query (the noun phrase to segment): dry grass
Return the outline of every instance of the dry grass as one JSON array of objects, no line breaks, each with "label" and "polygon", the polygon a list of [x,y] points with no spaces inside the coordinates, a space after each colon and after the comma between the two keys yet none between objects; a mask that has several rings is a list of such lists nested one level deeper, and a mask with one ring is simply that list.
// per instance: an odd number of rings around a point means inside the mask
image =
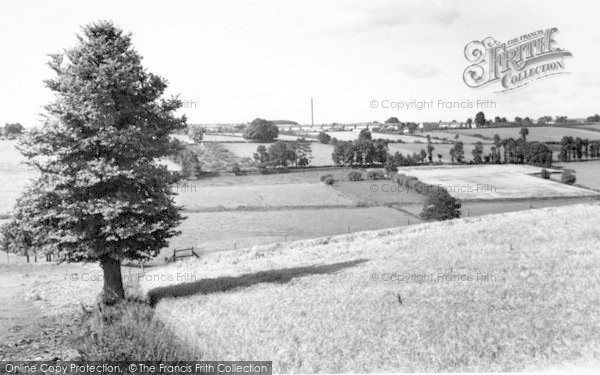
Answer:
[{"label": "dry grass", "polygon": [[[164,282],[144,282],[141,288],[156,295],[158,316],[186,342],[206,354],[205,358],[274,360],[276,371],[293,372],[376,371],[510,371],[547,368],[566,364],[592,361],[597,364],[600,353],[600,255],[597,250],[600,231],[595,224],[600,218],[600,207],[596,205],[544,209],[431,224],[260,248],[238,253],[211,254],[201,261],[175,264],[154,272],[196,274],[199,278],[192,283]],[[384,281],[390,275],[416,275],[409,281]],[[420,279],[418,275],[432,275],[430,280]],[[188,298],[168,298],[169,294]]]}]

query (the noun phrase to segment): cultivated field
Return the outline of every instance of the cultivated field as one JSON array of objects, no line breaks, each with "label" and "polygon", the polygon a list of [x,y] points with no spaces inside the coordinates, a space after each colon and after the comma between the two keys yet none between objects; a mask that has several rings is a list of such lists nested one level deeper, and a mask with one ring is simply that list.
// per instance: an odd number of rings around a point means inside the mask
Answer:
[{"label": "cultivated field", "polygon": [[443,166],[435,168],[409,167],[402,168],[399,172],[416,177],[426,183],[444,186],[451,195],[463,200],[492,199],[506,199],[576,197],[598,196],[597,192],[552,181],[529,175],[540,172],[540,168],[523,165],[479,165],[477,166]]},{"label": "cultivated field", "polygon": [[[600,207],[579,205],[458,220],[274,246],[209,255],[204,259],[151,270],[151,275],[196,275],[197,279],[187,283],[172,281],[144,281],[141,289],[158,302],[157,313],[182,339],[206,357],[233,360],[273,358],[276,372],[445,371],[514,371],[551,369],[569,363],[598,364],[600,335],[596,322],[600,319],[600,255],[597,251],[598,228],[594,223],[600,220]],[[51,302],[59,299],[43,295],[43,300]]]},{"label": "cultivated field", "polygon": [[[594,131],[581,129],[580,127],[573,127],[569,128],[553,126],[555,127],[547,127],[528,127],[529,133],[527,137],[529,141],[552,142],[558,142],[565,136],[579,137],[583,139],[596,140],[600,140],[600,134]],[[512,127],[510,128],[488,128],[466,129],[456,129],[448,130],[449,132],[466,136],[471,136],[474,134],[479,134],[491,138],[497,133],[502,138],[507,138],[511,137],[515,139],[520,138],[520,127]]]}]

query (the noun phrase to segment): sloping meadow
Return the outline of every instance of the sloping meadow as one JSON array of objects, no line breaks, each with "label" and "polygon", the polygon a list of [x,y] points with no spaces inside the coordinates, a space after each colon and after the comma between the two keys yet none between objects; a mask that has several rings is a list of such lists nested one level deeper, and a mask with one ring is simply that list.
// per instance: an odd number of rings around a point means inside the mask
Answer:
[{"label": "sloping meadow", "polygon": [[237,360],[274,360],[275,371],[289,372],[414,371],[509,371],[550,368],[572,363],[580,364],[598,360],[600,353],[600,257],[598,253],[600,205],[580,205],[466,219],[254,248],[241,252],[212,253],[199,260],[178,263],[151,271],[141,283],[141,292],[155,304],[158,316],[188,345],[208,359]]}]

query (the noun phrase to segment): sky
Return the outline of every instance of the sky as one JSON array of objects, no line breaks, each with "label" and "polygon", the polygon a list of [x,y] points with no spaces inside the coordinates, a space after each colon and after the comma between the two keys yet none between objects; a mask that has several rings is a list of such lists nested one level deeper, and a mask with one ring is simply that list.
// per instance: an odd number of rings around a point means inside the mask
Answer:
[{"label": "sky", "polygon": [[[163,1],[113,0],[92,1],[58,0],[0,0],[0,50],[4,53],[0,62],[0,123],[19,122],[28,127],[40,125],[42,108],[54,98],[43,82],[54,74],[47,66],[48,55],[75,46],[81,26],[97,20],[111,20],[132,35],[134,47],[144,57],[143,64],[149,71],[168,79],[167,96],[179,95],[185,106],[178,112],[187,114],[189,123],[245,123],[257,117],[292,120],[304,124],[311,123],[310,98],[314,98],[314,123],[382,121],[394,115],[402,121],[466,120],[481,109],[488,118],[526,116],[536,119],[542,115],[580,117],[599,113],[600,73],[600,34],[596,29],[600,1],[526,0],[510,1],[457,0],[453,1],[403,0],[336,1],[328,0],[275,1],[253,0]],[[502,42],[537,30],[558,27],[555,39],[559,47],[570,51],[573,56],[564,60],[567,74],[543,79],[518,89],[502,92],[497,84],[475,89],[464,84],[463,72],[470,64],[465,57],[465,46],[472,41],[492,37]],[[431,108],[390,108],[392,102],[433,101]],[[488,107],[462,108],[457,104],[447,108],[438,101],[477,104],[477,99]]]}]

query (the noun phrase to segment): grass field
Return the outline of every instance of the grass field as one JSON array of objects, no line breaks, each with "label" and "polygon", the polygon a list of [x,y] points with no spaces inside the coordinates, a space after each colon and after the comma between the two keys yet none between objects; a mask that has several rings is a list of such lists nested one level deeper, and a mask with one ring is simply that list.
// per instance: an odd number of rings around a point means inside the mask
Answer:
[{"label": "grass field", "polygon": [[429,134],[433,137],[449,142],[453,142],[457,140],[461,141],[466,144],[473,144],[479,142],[486,144],[491,142],[485,140],[481,138],[470,135],[460,134],[458,139],[454,139],[456,134],[451,130],[447,130],[445,131],[424,131],[422,134],[425,136]]},{"label": "grass field", "polygon": [[[415,151],[418,155],[422,149],[426,150],[426,144],[414,144],[407,143],[403,144],[389,144],[388,146],[390,154],[393,154],[397,151],[404,155],[412,155]],[[438,161],[438,154],[442,154],[442,161],[446,163],[451,163],[451,158],[449,152],[453,148],[453,144],[435,144],[434,149],[432,153],[434,162]],[[472,150],[476,147],[471,144],[464,144],[464,161],[469,162],[473,160]],[[483,151],[482,158],[491,152],[489,143],[482,142],[483,144]]]},{"label": "grass field", "polygon": [[[575,171],[577,185],[600,191],[600,160],[594,160],[590,161],[580,162],[558,163],[554,164],[565,169],[570,169]],[[553,175],[552,178],[556,180],[560,180],[560,175]]]},{"label": "grass field", "polygon": [[213,187],[202,187],[191,184],[182,186],[179,190],[176,199],[177,203],[183,205],[187,211],[198,211],[264,209],[269,209],[301,207],[319,207],[352,206],[357,204],[356,200],[350,199],[331,187],[316,181],[312,183],[296,184],[250,185],[242,185]]},{"label": "grass field", "polygon": [[587,125],[577,126],[577,128],[593,131],[600,131],[600,124],[594,124],[592,125]]},{"label": "grass field", "polygon": [[[427,142],[426,135],[420,136],[415,136],[400,134],[390,134],[384,133],[372,132],[372,139],[388,139],[394,141],[400,140],[407,143],[421,143],[426,144]],[[353,141],[357,139],[359,135],[359,131],[331,131],[325,133],[329,134],[333,138],[343,141]],[[436,143],[441,141],[432,139],[432,143]],[[314,132],[315,136],[319,133],[315,133]]]},{"label": "grass field", "polygon": [[187,218],[180,227],[182,234],[172,239],[169,248],[164,250],[159,257],[158,262],[165,256],[170,256],[173,249],[186,248],[192,246],[210,252],[214,251],[233,250],[235,245],[239,250],[257,245],[335,235],[344,233],[403,226],[409,222],[413,224],[419,221],[408,215],[393,209],[385,207],[367,207],[361,208],[306,209],[263,211],[205,212],[184,214]]},{"label": "grass field", "polygon": [[151,271],[151,275],[179,274],[199,276],[193,283],[146,281],[141,286],[158,302],[157,315],[185,341],[206,357],[228,360],[273,359],[275,372],[357,372],[518,371],[551,369],[570,363],[598,364],[600,353],[600,254],[596,251],[600,231],[594,223],[600,220],[600,207],[581,205],[450,221],[290,244],[208,255],[205,259],[176,264]]},{"label": "grass field", "polygon": [[[528,141],[552,142],[557,142],[561,140],[563,136],[579,137],[583,139],[596,140],[600,140],[600,134],[594,131],[571,127],[570,128],[560,127],[549,127],[528,127],[529,133],[527,137]],[[515,139],[520,138],[520,127],[513,127],[509,128],[488,128],[466,129],[456,129],[448,130],[449,132],[463,136],[471,136],[474,134],[480,134],[487,137],[493,138],[494,134],[498,134],[502,138],[507,138],[511,137]]]},{"label": "grass field", "polygon": [[435,168],[404,167],[399,172],[416,177],[426,183],[444,186],[451,195],[463,200],[484,199],[508,199],[564,197],[575,197],[598,196],[597,192],[552,181],[529,175],[540,172],[540,168],[523,165],[479,165],[477,166],[447,166]]},{"label": "grass field", "polygon": [[361,181],[337,181],[334,186],[344,193],[357,198],[358,200],[377,205],[404,204],[421,204],[420,208],[422,208],[422,204],[424,200],[424,196],[417,193],[413,190],[406,189],[391,181],[387,180],[379,180],[375,181],[369,180]]}]

